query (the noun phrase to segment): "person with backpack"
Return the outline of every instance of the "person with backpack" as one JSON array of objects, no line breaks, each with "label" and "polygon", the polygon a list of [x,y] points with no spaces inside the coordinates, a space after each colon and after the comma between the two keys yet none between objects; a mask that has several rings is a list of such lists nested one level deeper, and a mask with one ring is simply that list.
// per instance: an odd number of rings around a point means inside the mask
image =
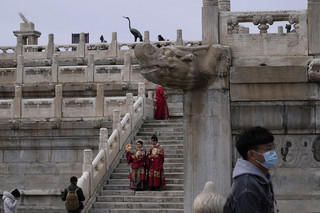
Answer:
[{"label": "person with backpack", "polygon": [[61,191],[61,197],[64,202],[65,200],[65,206],[67,210],[68,213],[80,213],[84,206],[83,205],[82,201],[86,200],[85,199],[85,197],[81,188],[77,186],[77,177],[73,176],[70,179],[70,183],[71,183],[68,187]]}]

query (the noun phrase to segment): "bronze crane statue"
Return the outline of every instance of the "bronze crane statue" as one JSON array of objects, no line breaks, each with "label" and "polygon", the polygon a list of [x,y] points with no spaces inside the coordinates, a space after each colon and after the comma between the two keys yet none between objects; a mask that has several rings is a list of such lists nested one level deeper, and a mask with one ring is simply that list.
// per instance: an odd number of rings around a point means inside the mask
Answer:
[{"label": "bronze crane statue", "polygon": [[135,28],[131,28],[131,24],[130,19],[131,18],[123,16],[123,18],[128,19],[129,23],[129,28],[130,32],[134,35],[134,40],[136,43],[137,39],[138,37],[141,43],[143,40],[141,33],[136,29]]}]

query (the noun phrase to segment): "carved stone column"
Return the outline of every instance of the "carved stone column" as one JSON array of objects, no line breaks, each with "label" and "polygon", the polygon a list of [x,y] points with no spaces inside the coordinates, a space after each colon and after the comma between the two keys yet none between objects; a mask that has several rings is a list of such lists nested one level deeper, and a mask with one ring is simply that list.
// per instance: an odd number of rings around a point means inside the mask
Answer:
[{"label": "carved stone column", "polygon": [[119,48],[119,46],[117,40],[117,32],[112,32],[112,39],[109,50],[109,57],[114,58],[116,58],[118,54]]},{"label": "carved stone column", "polygon": [[88,60],[87,68],[86,69],[87,77],[87,81],[89,82],[93,82],[94,80],[94,72],[95,66],[94,59],[94,55],[93,53],[89,53]]},{"label": "carved stone column", "polygon": [[193,211],[192,203],[195,197],[201,192],[203,187],[208,180],[214,182],[218,193],[227,196],[231,185],[231,147],[232,141],[231,137],[230,108],[228,76],[231,56],[230,49],[227,47],[219,45],[203,45],[200,47],[162,47],[161,51],[157,48],[149,44],[137,45],[135,49],[135,55],[141,66],[141,74],[148,80],[163,86],[184,90],[183,97],[184,129],[184,173],[185,177],[184,182],[184,212],[188,213]]},{"label": "carved stone column", "polygon": [[22,84],[24,80],[23,81],[24,71],[24,57],[23,55],[19,55],[18,58],[17,70],[16,79],[16,83]]}]

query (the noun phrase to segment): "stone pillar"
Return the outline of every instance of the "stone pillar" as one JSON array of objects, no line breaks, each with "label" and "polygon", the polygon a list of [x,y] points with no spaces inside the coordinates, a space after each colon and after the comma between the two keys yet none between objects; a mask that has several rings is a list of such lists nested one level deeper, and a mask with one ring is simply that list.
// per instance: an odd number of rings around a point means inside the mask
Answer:
[{"label": "stone pillar", "polygon": [[21,84],[23,83],[24,69],[24,57],[21,55],[18,56],[17,72],[16,79],[16,83]]},{"label": "stone pillar", "polygon": [[132,117],[133,109],[133,94],[131,93],[127,93],[126,96],[126,112],[130,113]]},{"label": "stone pillar", "polygon": [[230,0],[218,0],[218,3],[219,11],[230,11],[230,5],[231,7]]},{"label": "stone pillar", "polygon": [[153,95],[152,97],[153,94],[152,91],[148,91],[148,99],[153,99]]},{"label": "stone pillar", "polygon": [[131,57],[129,52],[126,52],[124,58],[124,65],[122,71],[122,80],[125,82],[130,82],[131,78],[130,80],[131,74]]},{"label": "stone pillar", "polygon": [[103,117],[104,113],[104,84],[97,84],[97,88],[96,103],[96,116]]},{"label": "stone pillar", "polygon": [[232,158],[231,151],[231,140],[230,107],[229,90],[221,89],[216,89],[205,88],[201,89],[197,89],[184,92],[183,108],[184,118],[184,173],[185,177],[184,182],[184,212],[189,213],[193,211],[192,205],[195,198],[201,191],[206,182],[210,181],[214,182],[218,193],[223,196],[227,196],[229,192],[231,184],[231,175],[232,167],[231,162]]},{"label": "stone pillar", "polygon": [[80,33],[80,38],[77,50],[77,57],[84,58],[85,56],[85,33],[81,32],[83,33]]},{"label": "stone pillar", "polygon": [[183,30],[179,29],[178,28],[177,33],[176,46],[184,46],[184,44],[182,36],[182,31]]},{"label": "stone pillar", "polygon": [[85,149],[83,155],[84,156],[83,163],[83,167],[82,171],[85,172],[89,172],[90,176],[89,191],[90,197],[92,194],[93,190],[92,185],[93,187],[93,169],[92,165],[93,157],[93,153],[91,149]]},{"label": "stone pillar", "polygon": [[144,31],[144,42],[146,43],[150,43],[150,36],[149,31]]},{"label": "stone pillar", "polygon": [[56,83],[58,80],[58,66],[59,68],[58,59],[58,55],[56,54],[54,54],[52,58],[51,74],[52,76],[52,82]]},{"label": "stone pillar", "polygon": [[18,35],[17,38],[17,43],[15,51],[15,60],[16,58],[17,60],[19,55],[23,55],[23,39],[22,35]]},{"label": "stone pillar", "polygon": [[113,127],[112,132],[116,129],[120,130],[121,115],[120,110],[116,109],[114,110],[113,111]]},{"label": "stone pillar", "polygon": [[114,58],[116,58],[118,56],[119,46],[117,40],[117,32],[112,32],[112,39],[109,50],[109,57]]},{"label": "stone pillar", "polygon": [[53,57],[54,51],[54,36],[53,34],[49,34],[48,40],[48,44],[46,52],[47,52],[47,58],[49,59]]},{"label": "stone pillar", "polygon": [[13,100],[13,118],[21,118],[21,108],[22,92],[22,87],[20,86],[15,86],[15,96]]},{"label": "stone pillar", "polygon": [[278,34],[283,34],[283,26],[278,26]]},{"label": "stone pillar", "polygon": [[89,53],[88,62],[86,70],[87,74],[87,80],[88,82],[92,82],[94,81],[93,77],[94,79],[94,72],[95,66],[94,59],[94,55],[93,53]]},{"label": "stone pillar", "polygon": [[108,163],[107,159],[108,153],[107,155],[108,151],[108,129],[106,128],[102,128],[100,129],[99,138],[99,151],[103,149],[104,151],[105,149],[105,162],[106,170],[108,170]]},{"label": "stone pillar", "polygon": [[320,9],[320,1],[318,0],[308,0],[307,18],[308,22],[308,30],[309,54],[312,55],[320,55],[320,30],[319,32],[320,26],[320,15],[319,17]]},{"label": "stone pillar", "polygon": [[202,43],[205,45],[219,44],[219,13],[218,0],[203,0],[202,15]]},{"label": "stone pillar", "polygon": [[138,96],[141,97],[145,97],[145,83],[141,82],[139,82],[138,87]]},{"label": "stone pillar", "polygon": [[54,107],[54,117],[57,118],[61,118],[62,114],[62,85],[57,85],[55,86],[55,90]]}]

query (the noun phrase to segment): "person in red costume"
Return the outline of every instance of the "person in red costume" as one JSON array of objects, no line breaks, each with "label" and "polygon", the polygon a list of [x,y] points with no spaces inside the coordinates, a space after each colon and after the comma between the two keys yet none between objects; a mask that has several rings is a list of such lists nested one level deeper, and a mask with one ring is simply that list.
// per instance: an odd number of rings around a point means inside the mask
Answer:
[{"label": "person in red costume", "polygon": [[138,139],[136,143],[137,149],[131,151],[131,146],[129,145],[126,146],[126,151],[127,149],[126,156],[126,160],[128,164],[131,164],[129,179],[130,179],[130,188],[136,190],[141,190],[145,189],[146,185],[145,180],[146,182],[146,173],[145,166],[146,156],[146,152],[144,148],[143,147],[143,140],[139,139]]},{"label": "person in red costume", "polygon": [[163,166],[164,160],[164,152],[163,148],[159,145],[156,135],[153,135],[151,138],[152,146],[149,151],[147,155],[147,163],[149,171],[148,183],[150,190],[160,190],[162,186],[163,187],[166,186],[164,172]]},{"label": "person in red costume", "polygon": [[156,106],[155,119],[160,120],[164,120],[169,118],[169,113],[168,106],[166,101],[167,97],[167,95],[164,91],[163,87],[159,85],[157,88],[155,97],[156,101]]}]

